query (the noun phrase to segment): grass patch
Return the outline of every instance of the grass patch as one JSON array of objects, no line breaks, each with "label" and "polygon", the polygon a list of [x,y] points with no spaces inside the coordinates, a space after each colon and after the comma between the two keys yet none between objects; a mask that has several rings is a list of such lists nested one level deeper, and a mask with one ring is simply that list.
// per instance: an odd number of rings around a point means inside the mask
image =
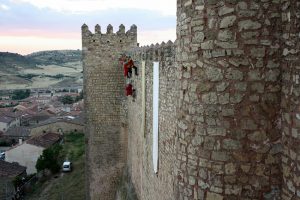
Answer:
[{"label": "grass patch", "polygon": [[64,156],[66,157],[63,159],[68,159],[72,161],[75,161],[79,159],[83,156],[85,152],[84,139],[84,135],[80,133],[71,133],[64,136],[64,147],[62,153],[63,157]]}]

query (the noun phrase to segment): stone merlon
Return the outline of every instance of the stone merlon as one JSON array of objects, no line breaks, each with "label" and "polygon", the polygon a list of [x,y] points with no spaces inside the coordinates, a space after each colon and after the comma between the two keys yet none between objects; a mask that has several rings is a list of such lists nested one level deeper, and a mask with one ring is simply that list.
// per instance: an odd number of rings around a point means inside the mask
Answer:
[{"label": "stone merlon", "polygon": [[[127,30],[126,34],[137,34],[137,27],[136,25],[132,25],[128,31]],[[106,35],[107,34],[114,34],[113,29],[114,29],[112,25],[110,23],[107,27]],[[119,30],[115,33],[120,34],[125,34],[125,27],[122,23],[119,27]],[[82,33],[87,32],[91,33],[88,26],[85,24],[83,24],[81,28],[82,32]],[[98,23],[95,27],[95,33],[97,34],[101,34],[101,27]]]}]

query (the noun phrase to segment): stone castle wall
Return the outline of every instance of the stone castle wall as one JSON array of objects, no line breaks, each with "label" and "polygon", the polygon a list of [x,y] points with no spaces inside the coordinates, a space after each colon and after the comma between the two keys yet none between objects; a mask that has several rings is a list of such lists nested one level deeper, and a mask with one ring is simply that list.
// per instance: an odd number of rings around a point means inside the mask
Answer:
[{"label": "stone castle wall", "polygon": [[[127,162],[132,181],[139,199],[155,199],[160,200],[175,199],[174,192],[174,171],[175,147],[176,113],[176,103],[177,99],[176,84],[175,49],[173,42],[168,43],[149,47],[144,47],[128,53],[134,58],[135,63],[139,70],[139,76],[133,75],[132,81],[136,94],[136,98],[129,97],[127,102],[128,114],[127,118],[128,122],[128,160]],[[160,66],[159,72],[160,76],[159,125],[159,167],[158,174],[154,173],[152,157],[152,145],[153,141],[152,128],[152,117],[153,71],[153,62],[159,62]],[[145,103],[146,107],[145,118],[145,125],[143,126],[142,87],[142,62],[145,62]]]},{"label": "stone castle wall", "polygon": [[[186,200],[205,199],[209,200],[262,199],[300,199],[299,158],[299,142],[300,116],[299,101],[300,87],[299,56],[300,4],[299,0],[282,0],[244,1],[226,0],[222,1],[210,0],[177,0],[177,42],[140,48],[136,46],[136,27],[122,36],[115,34],[100,34],[103,39],[89,32],[87,28],[83,26],[83,54],[88,140],[87,151],[89,199],[114,199],[116,183],[125,164],[139,199],[148,200],[156,199],[161,200],[175,199]],[[154,174],[152,159],[152,94],[153,64],[154,60],[160,62],[159,139],[159,161],[158,174]],[[131,78],[137,97],[124,97],[125,83],[122,68],[118,63],[119,53],[125,53],[132,56],[139,70],[139,75]],[[145,63],[145,114],[143,109],[142,64]],[[107,38],[113,42],[107,44]],[[124,41],[123,46],[118,43]]]}]

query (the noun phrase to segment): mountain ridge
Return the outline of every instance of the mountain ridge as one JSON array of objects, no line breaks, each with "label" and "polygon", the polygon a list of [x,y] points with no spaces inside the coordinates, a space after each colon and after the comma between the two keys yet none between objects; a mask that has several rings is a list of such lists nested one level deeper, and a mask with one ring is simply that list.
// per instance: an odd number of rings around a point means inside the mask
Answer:
[{"label": "mountain ridge", "polygon": [[14,72],[14,70],[17,70],[21,68],[36,68],[38,64],[39,65],[61,65],[66,63],[75,62],[81,61],[81,50],[51,50],[47,51],[42,51],[34,52],[30,54],[26,55],[22,55],[17,53],[5,52],[0,52],[0,71],[10,72]]},{"label": "mountain ridge", "polygon": [[36,88],[58,87],[63,86],[73,86],[82,85],[83,80],[82,77],[82,73],[81,50],[51,50],[49,51],[44,51],[36,52],[26,55],[21,55],[17,53],[4,52],[0,52],[0,89],[13,89]]},{"label": "mountain ridge", "polygon": [[36,61],[42,65],[52,65],[50,64],[58,65],[70,62],[76,62],[81,60],[81,50],[50,50],[48,51],[42,51],[34,52],[25,56],[27,58],[32,59]]}]

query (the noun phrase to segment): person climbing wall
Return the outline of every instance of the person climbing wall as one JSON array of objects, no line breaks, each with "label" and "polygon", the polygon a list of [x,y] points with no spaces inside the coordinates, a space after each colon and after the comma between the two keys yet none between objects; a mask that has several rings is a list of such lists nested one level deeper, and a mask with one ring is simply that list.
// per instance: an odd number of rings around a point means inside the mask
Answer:
[{"label": "person climbing wall", "polygon": [[127,83],[126,90],[126,96],[132,96],[133,92],[133,87],[131,83],[129,83],[128,85]]},{"label": "person climbing wall", "polygon": [[124,62],[123,66],[124,68],[124,76],[128,78],[131,78],[132,74],[132,72],[131,65],[133,64],[132,60],[130,60],[128,56],[126,56]]},{"label": "person climbing wall", "polygon": [[[129,55],[129,62],[128,60],[129,66],[132,70],[132,67],[135,71],[135,75],[138,76],[137,68],[134,63],[131,57]],[[132,71],[131,72],[132,74]]]}]

